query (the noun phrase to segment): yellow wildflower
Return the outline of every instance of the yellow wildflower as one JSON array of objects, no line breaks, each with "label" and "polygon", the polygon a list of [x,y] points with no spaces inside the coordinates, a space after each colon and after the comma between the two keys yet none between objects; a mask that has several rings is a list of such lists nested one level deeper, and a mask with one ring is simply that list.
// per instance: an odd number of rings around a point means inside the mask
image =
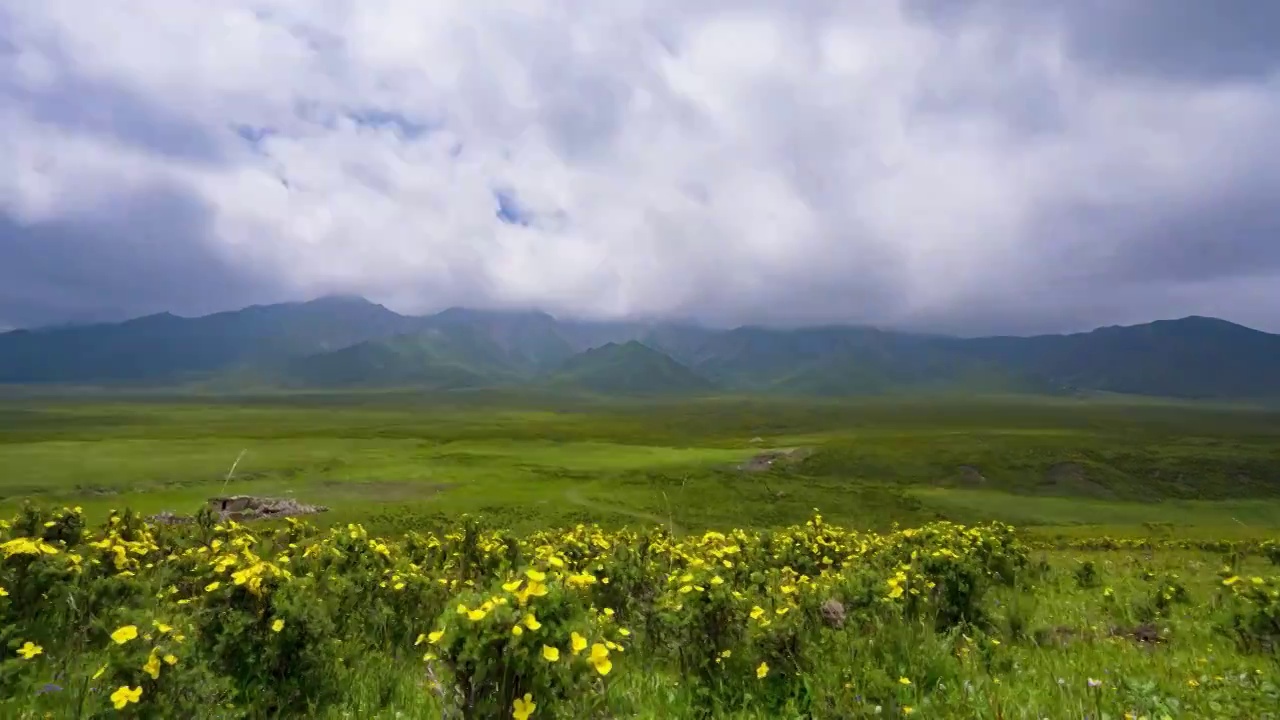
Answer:
[{"label": "yellow wildflower", "polygon": [[27,640],[17,651],[17,654],[27,661],[42,653],[44,648]]},{"label": "yellow wildflower", "polygon": [[526,693],[523,697],[516,699],[513,703],[513,716],[514,720],[528,720],[536,708],[536,703],[533,702],[531,694]]},{"label": "yellow wildflower", "polygon": [[597,643],[592,646],[589,660],[593,666],[600,675],[608,675],[612,667],[612,663],[609,657],[609,649],[602,644]]},{"label": "yellow wildflower", "polygon": [[141,687],[131,688],[127,686],[121,686],[111,694],[110,699],[115,709],[120,710],[124,709],[127,704],[139,702],[142,692]]}]

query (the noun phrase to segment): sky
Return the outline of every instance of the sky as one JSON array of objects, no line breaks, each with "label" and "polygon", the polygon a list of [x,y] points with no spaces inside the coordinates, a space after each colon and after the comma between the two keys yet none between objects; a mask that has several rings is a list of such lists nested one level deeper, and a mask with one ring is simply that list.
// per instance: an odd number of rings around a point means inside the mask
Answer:
[{"label": "sky", "polygon": [[1280,3],[1239,0],[544,0],[42,0],[0,3],[0,328],[117,319],[163,311],[189,315],[331,294],[357,294],[409,314],[456,306],[543,309],[560,317],[687,317],[715,325],[855,323],[963,334],[1059,332],[1201,314],[1280,332]]}]

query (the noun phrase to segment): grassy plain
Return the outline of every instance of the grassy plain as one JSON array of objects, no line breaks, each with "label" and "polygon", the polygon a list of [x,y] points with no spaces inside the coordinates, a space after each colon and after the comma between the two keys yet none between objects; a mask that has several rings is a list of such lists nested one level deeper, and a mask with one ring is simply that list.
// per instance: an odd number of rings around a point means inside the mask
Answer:
[{"label": "grassy plain", "polygon": [[[88,523],[105,523],[112,508],[194,513],[207,497],[233,493],[291,497],[332,507],[307,533],[272,525],[243,530],[97,529],[82,537],[72,516],[32,518],[0,533],[7,554],[0,566],[0,645],[0,716],[109,717],[118,687],[142,689],[141,699],[122,708],[135,716],[389,718],[518,717],[524,691],[539,705],[531,717],[936,718],[1275,718],[1280,707],[1280,580],[1266,540],[1280,535],[1280,413],[1257,409],[1055,399],[885,399],[832,403],[745,399],[634,403],[478,394],[464,397],[383,394],[242,397],[9,397],[0,402],[0,516],[26,504],[82,506]],[[570,631],[617,641],[610,672],[571,651]],[[533,571],[545,571],[550,594],[526,599],[543,624],[538,636],[512,609]],[[192,638],[180,648],[161,632],[121,644],[108,635],[123,625],[151,628],[156,621],[180,627]],[[1021,540],[1009,545],[998,528],[968,535],[940,522],[1012,522]],[[764,451],[799,449],[760,473],[739,466]],[[475,535],[457,523],[464,512],[515,534]],[[24,534],[45,533],[56,554],[23,543]],[[459,702],[446,687],[484,688],[478,699]],[[825,606],[835,599],[849,616],[833,628]],[[453,610],[500,599],[476,619]],[[817,509],[835,531],[806,525]],[[29,641],[43,650],[27,660],[18,653]],[[404,533],[436,533],[442,547]],[[703,531],[743,528],[727,540]],[[542,645],[560,648],[560,660],[547,661]],[[244,579],[269,577],[257,595]],[[442,640],[414,644],[436,629]]]},{"label": "grassy plain", "polygon": [[[9,398],[0,402],[0,511],[13,511],[27,500],[81,505],[92,519],[125,505],[142,512],[193,512],[207,497],[227,493],[288,496],[333,508],[320,522],[364,521],[376,529],[401,529],[471,511],[518,530],[588,521],[611,525],[658,522],[692,530],[730,525],[775,526],[803,520],[815,506],[848,528],[879,528],[940,518],[963,521],[1000,520],[1048,531],[1081,532],[1081,526],[1099,525],[1141,533],[1180,531],[1238,536],[1280,527],[1280,412],[1167,404],[1009,399],[887,399],[834,403],[730,399],[659,403],[631,403],[497,395],[449,396],[372,393],[344,395],[281,395],[223,399],[192,397]],[[744,473],[737,465],[769,448],[802,448],[799,461],[779,462],[767,473]]]}]

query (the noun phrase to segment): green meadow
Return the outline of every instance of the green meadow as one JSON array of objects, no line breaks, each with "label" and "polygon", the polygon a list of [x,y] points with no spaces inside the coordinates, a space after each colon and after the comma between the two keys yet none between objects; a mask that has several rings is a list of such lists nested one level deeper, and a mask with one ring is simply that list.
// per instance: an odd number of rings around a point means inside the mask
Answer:
[{"label": "green meadow", "polygon": [[[282,394],[228,398],[156,394],[10,395],[0,401],[0,514],[14,519],[0,527],[0,646],[0,713],[3,717],[378,718],[1088,718],[1092,719],[1275,718],[1280,707],[1280,413],[1263,409],[1130,401],[1009,398],[887,398],[836,402],[742,399],[629,402],[511,394]],[[137,515],[196,514],[208,498],[233,494],[286,498],[330,508],[300,523],[145,525]]]},{"label": "green meadow", "polygon": [[[1171,404],[1001,398],[887,399],[835,402],[741,399],[658,402],[599,401],[492,394],[437,396],[408,393],[367,393],[204,398],[193,396],[10,397],[0,403],[0,510],[13,511],[26,502],[80,505],[92,519],[126,506],[143,513],[192,513],[209,497],[230,494],[288,497],[331,508],[318,522],[358,521],[391,529],[408,528],[473,512],[520,530],[592,521],[608,526],[652,522],[692,530],[731,524],[765,528],[801,520],[816,507],[847,527],[874,529],[935,519],[1006,521],[1037,532],[1079,534],[1089,525],[1135,534],[1182,532],[1239,536],[1280,527],[1280,413],[1257,409]],[[753,457],[775,450],[794,452],[755,472],[740,469]]]}]

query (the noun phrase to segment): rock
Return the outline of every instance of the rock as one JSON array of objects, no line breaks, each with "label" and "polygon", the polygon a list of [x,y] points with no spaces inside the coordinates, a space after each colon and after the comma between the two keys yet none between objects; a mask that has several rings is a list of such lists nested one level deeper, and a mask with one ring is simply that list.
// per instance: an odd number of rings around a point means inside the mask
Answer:
[{"label": "rock", "polygon": [[841,602],[833,598],[824,602],[820,609],[824,623],[830,627],[839,629],[843,627],[845,620],[845,608]]},{"label": "rock", "polygon": [[228,497],[211,498],[207,505],[223,519],[239,520],[244,519],[264,519],[313,514],[327,511],[328,507],[303,504],[292,498],[260,498],[252,496],[232,496]]},{"label": "rock", "polygon": [[[251,496],[229,496],[209,499],[207,503],[209,509],[221,520],[253,520],[279,518],[320,513],[329,510],[324,506],[302,504],[293,498],[262,498]],[[170,510],[148,517],[148,521],[157,524],[184,524],[193,522],[194,517],[174,514]]]},{"label": "rock", "polygon": [[193,518],[176,514],[171,511],[166,510],[147,518],[147,521],[154,524],[164,524],[168,525],[177,524],[186,524],[192,522]]}]

